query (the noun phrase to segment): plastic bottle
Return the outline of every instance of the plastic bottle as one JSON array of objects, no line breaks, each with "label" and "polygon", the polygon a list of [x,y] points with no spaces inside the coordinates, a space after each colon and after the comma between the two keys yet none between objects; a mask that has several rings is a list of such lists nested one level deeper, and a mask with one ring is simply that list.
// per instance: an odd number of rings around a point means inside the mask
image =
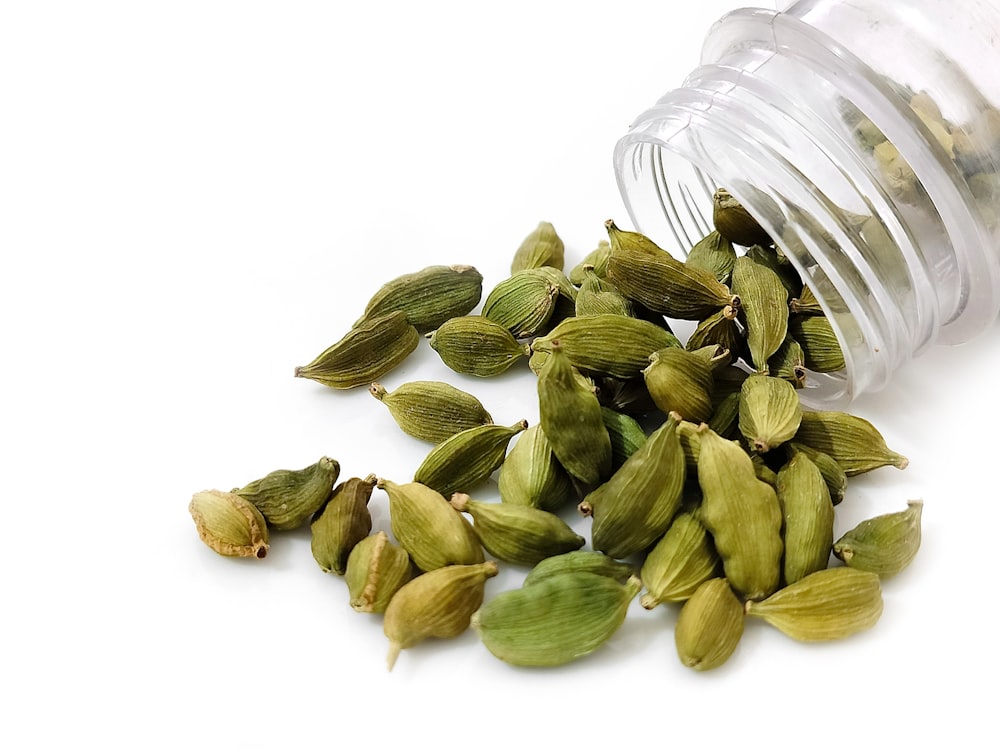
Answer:
[{"label": "plastic bottle", "polygon": [[822,303],[845,352],[846,369],[835,374],[811,376],[806,400],[830,405],[885,387],[896,369],[931,344],[966,342],[995,321],[1000,308],[1000,3],[994,0],[797,0],[781,11],[746,8],[728,14],[713,26],[704,43],[701,64],[685,81],[638,117],[614,150],[618,184],[635,227],[679,258],[711,229],[712,193],[724,186],[758,219]]}]

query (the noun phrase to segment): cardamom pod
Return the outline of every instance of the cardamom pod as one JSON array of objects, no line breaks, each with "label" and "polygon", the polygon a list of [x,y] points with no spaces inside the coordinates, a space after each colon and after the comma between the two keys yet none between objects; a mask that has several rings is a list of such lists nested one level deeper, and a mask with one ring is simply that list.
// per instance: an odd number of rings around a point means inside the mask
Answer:
[{"label": "cardamom pod", "polygon": [[472,527],[462,514],[458,513],[441,494],[426,486],[415,482],[400,485],[385,479],[379,479],[377,486],[388,494],[391,530],[398,543],[406,550],[415,565],[423,572],[454,564],[473,564],[483,562],[484,558],[482,547]]},{"label": "cardamom pod", "polygon": [[644,415],[658,410],[648,391],[644,378],[641,373],[636,377],[623,379],[604,377],[597,380],[598,397],[602,405],[620,413],[636,416]]},{"label": "cardamom pod", "polygon": [[889,449],[881,433],[868,421],[858,416],[838,411],[803,411],[800,426],[795,436],[795,441],[828,454],[841,466],[847,476],[852,476],[890,465],[904,470],[909,463],[906,457]]},{"label": "cardamom pod", "polygon": [[629,317],[635,316],[635,309],[633,303],[608,281],[600,278],[593,270],[592,266],[586,266],[582,285],[578,291],[575,306],[575,317],[582,317],[605,314],[611,314]]},{"label": "cardamom pod", "polygon": [[510,269],[512,274],[522,270],[548,266],[562,270],[564,263],[564,243],[559,237],[553,225],[549,222],[542,221],[523,241],[515,252]]},{"label": "cardamom pod", "polygon": [[911,499],[906,510],[877,516],[863,521],[845,534],[833,546],[833,553],[849,567],[874,573],[884,578],[897,574],[911,563],[920,547],[921,539],[921,520],[923,501]]},{"label": "cardamom pod", "polygon": [[763,454],[795,437],[801,421],[802,410],[798,394],[793,386],[785,380],[762,374],[756,374],[747,378],[742,385],[739,407],[739,429],[755,451]]},{"label": "cardamom pod", "polygon": [[332,388],[347,389],[369,384],[396,367],[418,346],[419,336],[416,329],[408,322],[406,313],[401,310],[365,319],[334,344],[325,350],[307,365],[295,368],[295,376],[311,379]]},{"label": "cardamom pod", "polygon": [[797,389],[805,387],[808,375],[805,363],[805,356],[801,345],[790,336],[786,336],[785,340],[775,353],[768,359],[767,366],[769,375],[788,381]]},{"label": "cardamom pod", "polygon": [[725,575],[734,589],[748,599],[762,599],[775,591],[780,581],[783,546],[781,536],[782,514],[774,488],[756,478],[751,458],[735,443],[725,440],[708,429],[706,425],[698,427],[699,451],[697,462],[698,479],[702,492],[701,520],[712,535],[716,547],[722,559]]},{"label": "cardamom pod", "polygon": [[534,336],[540,332],[552,316],[559,292],[558,287],[552,284],[545,272],[540,269],[526,268],[497,284],[489,294],[483,305],[482,316],[505,327],[516,338],[526,338]]},{"label": "cardamom pod", "polygon": [[716,344],[732,352],[740,352],[744,346],[744,336],[737,323],[737,309],[731,305],[726,305],[699,322],[696,328],[689,337],[685,348],[691,351],[710,345]]},{"label": "cardamom pod", "polygon": [[847,567],[835,567],[815,572],[783,588],[761,601],[746,601],[745,608],[746,615],[759,617],[794,639],[807,642],[839,639],[870,628],[878,621],[883,609],[883,603],[879,578],[876,574]]},{"label": "cardamom pod", "polygon": [[579,286],[583,284],[585,276],[585,270],[588,266],[593,268],[595,274],[602,278],[606,278],[607,272],[607,265],[611,250],[609,241],[603,239],[598,242],[598,246],[587,254],[584,259],[570,270],[568,277],[572,284]]},{"label": "cardamom pod", "polygon": [[746,246],[771,244],[771,238],[754,217],[726,189],[718,188],[713,197],[713,223],[717,232],[735,244]]},{"label": "cardamom pod", "polygon": [[387,406],[391,416],[404,433],[418,439],[437,444],[457,433],[474,427],[493,423],[492,418],[477,398],[447,383],[432,381],[414,381],[400,385],[390,393],[379,383],[373,383],[368,387],[371,395]]},{"label": "cardamom pod", "polygon": [[641,588],[641,581],[633,576],[624,585],[606,576],[585,572],[571,572],[550,576],[519,589],[503,592],[487,603],[473,616],[471,624],[489,651],[499,659],[516,666],[548,667],[566,664],[591,653],[607,642],[624,621],[629,604]]},{"label": "cardamom pod", "polygon": [[609,435],[612,447],[612,472],[617,471],[648,439],[643,427],[632,417],[602,405],[602,418]]},{"label": "cardamom pod", "polygon": [[379,531],[358,542],[349,554],[344,578],[348,588],[351,607],[356,611],[366,613],[383,613],[398,589],[413,577],[413,567],[408,554],[403,548],[392,543],[384,531]]},{"label": "cardamom pod", "polygon": [[798,297],[793,297],[790,301],[789,305],[791,314],[814,315],[824,315],[825,312],[819,303],[810,287],[806,285],[804,285]]},{"label": "cardamom pod", "polygon": [[844,369],[846,364],[843,352],[838,339],[828,319],[823,315],[794,315],[789,320],[789,334],[800,344],[803,354],[805,366],[815,372],[828,373]]},{"label": "cardamom pod", "polygon": [[427,267],[417,272],[403,275],[384,284],[369,301],[363,317],[355,323],[354,327],[381,316],[398,311],[404,312],[409,323],[422,335],[435,329],[451,318],[468,314],[481,301],[483,277],[477,269],[468,265],[440,266]]},{"label": "cardamom pod", "polygon": [[784,520],[784,549],[783,572],[785,584],[793,583],[812,573],[828,567],[831,547],[833,542],[834,512],[828,488],[818,467],[805,454],[797,453],[778,471],[776,489]]},{"label": "cardamom pod", "polygon": [[847,482],[847,475],[836,460],[827,454],[795,441],[790,441],[785,445],[789,459],[799,453],[804,454],[820,471],[828,488],[832,504],[837,505],[842,501],[846,492]]},{"label": "cardamom pod", "polygon": [[666,348],[653,353],[649,358],[649,364],[642,372],[651,397],[658,408],[665,413],[676,412],[688,421],[701,422],[709,420],[712,413],[712,395],[714,380],[711,366],[687,350],[678,348]]},{"label": "cardamom pod", "polygon": [[222,556],[265,558],[269,548],[269,535],[265,519],[254,505],[238,495],[217,490],[206,490],[194,494],[189,505],[189,511],[194,521],[199,537],[209,547]]},{"label": "cardamom pod", "polygon": [[707,424],[717,434],[729,440],[735,440],[741,435],[739,421],[741,397],[741,393],[731,393],[715,405],[712,415]]},{"label": "cardamom pod", "polygon": [[355,545],[368,536],[372,527],[372,519],[367,505],[377,480],[373,473],[364,478],[351,478],[336,486],[326,504],[313,518],[311,524],[311,549],[314,558],[324,572],[333,572],[340,575],[345,573],[348,558]]},{"label": "cardamom pod", "polygon": [[488,503],[471,500],[467,494],[455,493],[449,501],[456,510],[467,513],[473,518],[475,531],[486,551],[500,560],[511,563],[531,566],[548,557],[576,550],[584,545],[585,539],[576,533],[557,515],[530,506],[505,503]]},{"label": "cardamom pod", "polygon": [[686,256],[685,263],[690,266],[701,268],[712,273],[721,284],[729,284],[734,263],[737,256],[732,242],[724,237],[717,231],[713,231],[693,246]]},{"label": "cardamom pod", "polygon": [[801,294],[803,285],[800,276],[781,248],[777,246],[770,246],[754,245],[746,250],[745,255],[756,263],[772,270],[781,282],[785,289],[785,300],[788,301]]},{"label": "cardamom pod", "polygon": [[453,435],[431,449],[415,473],[414,480],[435,490],[447,498],[453,493],[469,491],[488,478],[504,461],[508,444],[513,437],[527,428],[527,422],[523,420],[509,427],[491,424],[469,428]]},{"label": "cardamom pod", "polygon": [[301,470],[278,470],[233,491],[255,505],[265,518],[269,526],[278,530],[291,530],[304,525],[328,500],[341,470],[338,461],[323,456],[319,461]]},{"label": "cardamom pod", "polygon": [[705,582],[721,573],[721,561],[710,535],[699,519],[697,512],[689,510],[678,514],[673,520],[666,532],[647,555],[640,572],[640,577],[646,588],[646,593],[640,597],[640,605],[646,609],[652,609],[662,602],[684,602]]},{"label": "cardamom pod", "polygon": [[628,563],[616,560],[600,552],[585,550],[577,550],[548,557],[538,562],[524,579],[523,586],[528,586],[550,577],[561,574],[585,572],[604,576],[623,584],[635,574],[635,569]]},{"label": "cardamom pod", "polygon": [[736,649],[744,631],[745,616],[742,604],[724,578],[715,578],[702,583],[680,609],[675,630],[675,644],[681,663],[697,671],[705,671],[716,668],[725,663]]},{"label": "cardamom pod", "polygon": [[757,370],[766,370],[768,361],[784,342],[788,329],[787,293],[776,273],[766,266],[753,260],[751,256],[744,255],[737,259],[733,269],[732,290],[740,298],[740,312],[745,317],[747,330],[747,341],[753,365]]},{"label": "cardamom pod", "polygon": [[429,335],[429,343],[447,366],[455,372],[482,377],[491,377],[505,372],[520,359],[530,355],[529,345],[519,343],[505,327],[480,316],[466,316],[449,319]]},{"label": "cardamom pod", "polygon": [[501,500],[505,503],[529,506],[548,511],[558,510],[576,496],[572,480],[553,453],[551,445],[540,424],[529,427],[520,434],[500,467],[498,478],[498,489]]},{"label": "cardamom pod", "polygon": [[645,550],[666,532],[681,503],[685,472],[685,458],[676,429],[682,418],[672,412],[665,423],[651,434],[647,441],[603,484],[588,494],[579,507],[580,511],[593,517],[591,536],[593,548],[615,558],[621,559]]},{"label": "cardamom pod", "polygon": [[390,600],[384,614],[383,627],[390,644],[387,660],[388,668],[392,669],[401,650],[410,648],[429,638],[449,639],[461,635],[469,626],[471,617],[481,606],[484,598],[486,581],[498,573],[496,562],[487,561],[478,564],[451,565],[426,572],[403,585]]}]

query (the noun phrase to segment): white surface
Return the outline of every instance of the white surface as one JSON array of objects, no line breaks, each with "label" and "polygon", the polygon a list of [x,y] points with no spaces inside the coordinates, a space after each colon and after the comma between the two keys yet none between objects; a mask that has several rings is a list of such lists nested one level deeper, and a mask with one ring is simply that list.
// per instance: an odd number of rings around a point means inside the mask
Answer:
[{"label": "white surface", "polygon": [[[310,556],[308,533],[276,534],[266,561],[225,560],[201,545],[186,509],[193,491],[241,485],[273,469],[302,467],[326,453],[340,461],[344,474],[408,480],[428,448],[400,433],[384,408],[363,391],[333,392],[291,373],[348,330],[371,293],[386,279],[436,263],[471,263],[484,273],[487,289],[503,278],[518,242],[542,219],[553,221],[574,264],[602,238],[607,217],[627,223],[612,175],[611,149],[632,118],[692,69],[708,24],[737,3],[708,0],[699,3],[621,2],[612,5],[510,2],[489,10],[462,3],[183,2],[8,3],[0,16],[0,242],[4,250],[2,412],[4,443],[3,643],[0,739],[5,747],[52,747],[78,740],[104,747],[285,747],[432,741],[445,748],[520,742],[526,746],[632,747],[697,741],[707,747],[762,738],[781,747],[869,747],[938,742],[966,748],[995,725],[992,684],[998,666],[993,570],[999,517],[995,447],[1000,326],[961,349],[934,349],[898,375],[890,391],[861,399],[851,410],[872,420],[912,463],[904,473],[889,468],[854,480],[838,513],[838,533],[869,515],[903,509],[907,498],[924,497],[924,547],[909,571],[885,583],[885,614],[873,631],[836,644],[805,646],[752,622],[733,660],[712,674],[693,674],[678,664],[673,645],[674,610],[634,611],[606,649],[565,669],[525,672],[496,661],[471,634],[404,652],[388,674],[380,620],[350,610],[343,581],[322,574]],[[525,370],[488,382],[454,375],[423,342],[417,355],[382,380],[389,389],[412,379],[445,379],[478,395],[499,423],[538,419],[533,377]],[[516,583],[524,571],[507,571],[489,584],[488,597]],[[386,497],[377,491],[372,502],[376,528],[387,528]]]}]

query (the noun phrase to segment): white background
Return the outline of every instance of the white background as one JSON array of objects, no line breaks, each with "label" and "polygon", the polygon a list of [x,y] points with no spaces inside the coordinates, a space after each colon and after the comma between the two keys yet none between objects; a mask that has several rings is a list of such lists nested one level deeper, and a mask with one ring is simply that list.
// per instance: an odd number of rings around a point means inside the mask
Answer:
[{"label": "white background", "polygon": [[[512,252],[540,220],[552,221],[565,241],[570,266],[597,245],[608,217],[629,225],[613,178],[611,150],[632,119],[695,66],[706,30],[735,2],[462,3],[176,2],[4,3],[0,12],[0,208],[2,348],[3,506],[0,740],[5,747],[52,747],[80,741],[99,747],[380,747],[431,740],[435,747],[559,747],[718,746],[762,740],[785,747],[973,746],[996,734],[996,541],[998,532],[996,367],[1000,359],[1000,326],[961,348],[935,348],[899,373],[888,390],[859,399],[850,410],[872,420],[912,463],[904,473],[888,468],[854,480],[838,513],[838,534],[867,516],[903,509],[908,498],[924,498],[924,546],[911,568],[884,584],[885,613],[874,630],[835,644],[803,646],[754,621],[726,667],[700,675],[681,667],[673,647],[674,609],[634,610],[607,648],[571,666],[547,671],[516,670],[494,659],[471,634],[406,651],[388,674],[380,620],[351,611],[343,581],[321,573],[310,556],[308,531],[274,535],[266,561],[225,560],[200,543],[186,508],[193,491],[239,486],[276,468],[300,468],[327,454],[341,462],[343,478],[370,473],[406,482],[429,447],[405,436],[364,389],[337,393],[291,373],[343,334],[384,280],[433,264],[469,263],[485,274],[486,290],[506,276]],[[413,379],[443,379],[477,394],[499,423],[538,419],[533,376],[524,368],[490,382],[454,375],[423,342],[414,357],[382,380],[388,389]],[[488,597],[517,584],[524,571],[509,569],[488,583]],[[377,528],[388,529],[386,497],[377,490],[371,504]]]}]

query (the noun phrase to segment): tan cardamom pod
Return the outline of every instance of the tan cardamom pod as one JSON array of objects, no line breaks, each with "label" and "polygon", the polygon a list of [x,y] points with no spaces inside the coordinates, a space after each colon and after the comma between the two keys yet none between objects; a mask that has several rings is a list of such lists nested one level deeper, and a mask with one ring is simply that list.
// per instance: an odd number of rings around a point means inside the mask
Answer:
[{"label": "tan cardamom pod", "polygon": [[505,372],[518,361],[530,355],[529,345],[519,343],[505,327],[481,316],[465,316],[449,319],[429,335],[429,343],[447,366],[455,372],[482,377],[491,377]]},{"label": "tan cardamom pod", "polygon": [[564,243],[559,237],[553,225],[549,222],[542,221],[531,233],[526,236],[519,247],[515,252],[511,265],[511,274],[515,273],[521,270],[548,266],[562,270],[564,266]]},{"label": "tan cardamom pod", "polygon": [[923,501],[911,499],[906,510],[877,516],[863,521],[845,534],[833,546],[833,553],[849,567],[874,573],[884,578],[897,574],[912,562],[921,544],[921,520]]},{"label": "tan cardamom pod", "polygon": [[369,385],[369,393],[387,407],[392,417],[404,433],[418,439],[437,444],[463,430],[492,423],[492,418],[477,398],[447,383],[434,381],[414,381],[400,385],[390,393],[378,382]]},{"label": "tan cardamom pod", "polygon": [[794,387],[785,380],[762,374],[755,374],[745,380],[741,390],[739,410],[739,430],[757,453],[765,453],[795,437],[801,421],[802,410],[798,394]]},{"label": "tan cardamom pod", "polygon": [[410,648],[429,638],[449,639],[461,635],[469,626],[471,617],[481,606],[484,598],[486,581],[498,573],[496,562],[487,561],[478,564],[450,565],[427,572],[407,582],[394,594],[385,611],[383,627],[390,644],[387,662],[391,671],[401,650]]},{"label": "tan cardamom pod", "polygon": [[417,481],[400,485],[385,479],[379,479],[377,486],[388,494],[391,530],[398,543],[407,551],[414,564],[421,570],[427,571],[453,564],[473,564],[483,562],[484,556],[481,544],[472,527],[462,514],[458,513],[441,494]]},{"label": "tan cardamom pod", "polygon": [[747,342],[753,365],[758,370],[766,371],[769,358],[781,347],[788,331],[788,310],[786,290],[777,274],[765,265],[757,262],[750,256],[744,255],[736,260],[732,278],[732,290],[739,297],[741,313],[746,320]]},{"label": "tan cardamom pod", "polygon": [[828,567],[831,548],[833,542],[834,510],[826,483],[818,467],[805,454],[797,453],[778,471],[776,489],[784,520],[783,532],[784,544],[783,577],[786,585],[799,580],[812,573]]},{"label": "tan cardamom pod", "polygon": [[319,461],[301,470],[278,470],[232,491],[254,504],[267,520],[269,526],[278,530],[289,530],[298,528],[308,522],[317,511],[324,506],[330,496],[340,472],[340,464],[333,459],[323,456]]},{"label": "tan cardamom pod", "polygon": [[488,478],[504,461],[508,444],[513,437],[527,428],[527,422],[523,420],[509,427],[491,424],[474,427],[455,434],[433,447],[415,472],[414,481],[430,487],[446,498],[455,492],[468,492]]},{"label": "tan cardamom pod", "polygon": [[713,223],[718,233],[735,244],[746,246],[771,244],[771,238],[754,217],[725,189],[719,187],[713,197]]},{"label": "tan cardamom pod", "polygon": [[413,567],[408,554],[403,548],[392,543],[385,532],[379,531],[358,542],[348,557],[344,579],[348,588],[351,607],[356,611],[366,613],[383,613],[397,590],[413,577]]},{"label": "tan cardamom pod", "polygon": [[421,334],[432,331],[451,318],[466,315],[481,301],[483,276],[474,267],[466,265],[442,266],[429,266],[417,272],[403,275],[384,284],[368,303],[363,317],[355,323],[356,327],[371,319],[398,311],[404,312],[409,323]]},{"label": "tan cardamom pod", "polygon": [[719,575],[721,571],[721,560],[710,535],[695,511],[685,511],[676,516],[664,535],[651,550],[642,565],[640,576],[646,588],[646,593],[641,596],[640,603],[645,609],[652,609],[662,602],[684,602],[706,581]]},{"label": "tan cardamom pod", "polygon": [[505,503],[529,506],[548,511],[558,510],[575,497],[575,489],[571,479],[554,454],[550,443],[540,425],[536,423],[520,434],[501,465],[498,476],[498,489],[501,500]]},{"label": "tan cardamom pod", "polygon": [[663,413],[678,412],[686,421],[701,422],[709,420],[713,412],[712,397],[714,381],[711,365],[684,349],[668,348],[657,351],[650,356],[648,365],[643,371],[646,385],[655,404]]},{"label": "tan cardamom pod", "polygon": [[795,436],[795,441],[827,454],[837,461],[848,477],[890,465],[904,470],[909,463],[906,457],[889,449],[882,434],[868,421],[858,416],[838,411],[803,411],[801,424]]},{"label": "tan cardamom pod", "polygon": [[498,559],[509,563],[533,566],[547,557],[577,550],[585,544],[584,538],[575,533],[559,516],[530,506],[505,503],[488,503],[471,500],[467,494],[455,493],[449,501],[456,510],[467,513],[473,518],[475,531],[486,551]]},{"label": "tan cardamom pod", "polygon": [[310,364],[295,368],[295,376],[310,379],[332,388],[347,389],[369,384],[396,367],[415,349],[420,339],[416,329],[409,323],[405,311],[397,311],[366,319],[353,328],[340,340],[322,352]]},{"label": "tan cardamom pod", "polygon": [[542,269],[528,268],[516,272],[510,277],[498,283],[488,295],[483,305],[482,316],[505,327],[516,338],[527,338],[537,335],[545,326],[554,312],[559,290]]},{"label": "tan cardamom pod", "polygon": [[870,628],[878,621],[883,609],[883,603],[879,578],[876,574],[847,567],[835,567],[815,572],[785,587],[761,601],[746,601],[745,614],[761,618],[787,635],[799,641],[825,641],[839,639]]},{"label": "tan cardamom pod", "polygon": [[207,490],[194,494],[189,505],[189,511],[194,521],[199,536],[205,544],[220,555],[235,557],[250,557],[262,559],[266,556],[269,546],[269,535],[265,519],[258,509],[251,503],[238,495],[217,490]]},{"label": "tan cardamom pod", "polygon": [[680,609],[675,629],[675,644],[681,663],[697,671],[705,671],[719,667],[728,660],[738,645],[744,631],[745,617],[743,605],[724,578],[715,578],[702,583]]},{"label": "tan cardamom pod", "polygon": [[734,263],[737,256],[732,242],[717,231],[713,231],[692,247],[685,260],[686,265],[701,268],[712,273],[721,284],[729,284]]},{"label": "tan cardamom pod", "polygon": [[345,574],[348,558],[355,545],[368,536],[372,526],[372,519],[367,505],[377,480],[375,474],[363,478],[351,478],[336,486],[326,504],[313,518],[311,524],[311,549],[314,558],[324,572],[333,572],[340,575]]},{"label": "tan cardamom pod", "polygon": [[616,560],[600,552],[585,550],[576,550],[570,552],[548,557],[538,562],[524,579],[523,586],[528,586],[550,577],[561,574],[585,572],[604,576],[623,584],[635,574],[635,569],[628,563]]},{"label": "tan cardamom pod", "polygon": [[712,535],[716,548],[721,556],[726,577],[733,588],[748,599],[762,599],[775,591],[780,583],[783,546],[781,537],[782,513],[774,488],[757,479],[752,460],[737,444],[723,439],[703,425],[699,429],[698,479],[702,492],[701,520]]}]

